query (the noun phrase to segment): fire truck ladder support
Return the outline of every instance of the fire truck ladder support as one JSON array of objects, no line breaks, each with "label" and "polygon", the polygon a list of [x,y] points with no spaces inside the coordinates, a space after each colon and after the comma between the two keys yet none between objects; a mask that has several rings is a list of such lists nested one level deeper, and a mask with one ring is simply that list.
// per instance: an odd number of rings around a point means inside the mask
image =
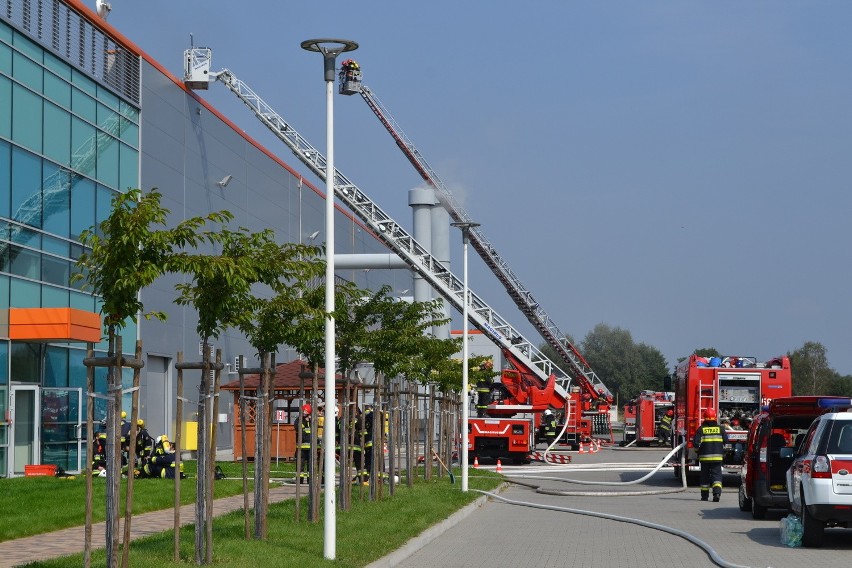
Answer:
[{"label": "fire truck ladder support", "polygon": [[[485,236],[480,227],[473,227],[469,233],[471,245],[503,285],[509,295],[521,311],[566,364],[579,381],[586,382],[585,390],[598,393],[601,388],[607,396],[612,394],[580,353],[568,340],[536,300]],[[360,83],[360,95],[393,138],[398,146],[423,179],[437,191],[438,198],[455,222],[470,222],[471,218],[454,197],[451,192],[406,135],[388,110],[371,89]],[[350,94],[349,90],[340,92]]]},{"label": "fire truck ladder support", "polygon": [[[374,233],[383,242],[457,309],[462,312],[464,305],[464,284],[387,214],[359,188],[335,168],[334,194],[354,212]],[[203,74],[207,81],[215,79],[223,83],[243,102],[268,129],[288,146],[299,160],[325,182],[326,158],[242,81],[227,69],[214,73],[209,71],[211,52],[208,48],[194,48],[186,52],[184,83],[191,88],[207,88],[198,75]],[[556,392],[567,399],[569,393],[560,385],[570,383],[570,377],[475,294],[469,290],[468,318],[471,324],[520,361],[544,383],[552,373],[557,379]]]}]

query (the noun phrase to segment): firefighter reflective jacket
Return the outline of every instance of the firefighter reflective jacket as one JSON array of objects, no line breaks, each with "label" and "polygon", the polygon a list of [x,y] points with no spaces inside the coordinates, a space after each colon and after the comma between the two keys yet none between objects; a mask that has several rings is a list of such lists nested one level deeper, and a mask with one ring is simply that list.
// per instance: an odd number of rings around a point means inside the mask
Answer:
[{"label": "firefighter reflective jacket", "polygon": [[722,462],[724,452],[723,445],[728,443],[727,434],[715,420],[705,420],[702,424],[696,431],[693,441],[693,446],[697,449],[700,462]]},{"label": "firefighter reflective jacket", "polygon": [[299,448],[309,450],[311,446],[311,415],[304,415],[301,422],[301,437],[300,441]]},{"label": "firefighter reflective jacket", "polygon": [[661,417],[659,425],[660,430],[668,434],[671,430],[672,418],[673,417],[666,414]]}]

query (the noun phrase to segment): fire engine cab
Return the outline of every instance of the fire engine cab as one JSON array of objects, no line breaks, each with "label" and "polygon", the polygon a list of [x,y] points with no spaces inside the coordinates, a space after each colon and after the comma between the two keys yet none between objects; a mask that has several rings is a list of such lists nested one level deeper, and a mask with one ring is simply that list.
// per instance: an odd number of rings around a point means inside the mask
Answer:
[{"label": "fire engine cab", "polygon": [[[723,459],[723,473],[740,475],[748,429],[754,416],[773,399],[791,396],[791,375],[789,359],[785,356],[780,356],[765,362],[758,362],[755,357],[732,356],[706,358],[693,354],[677,366],[674,383],[675,409],[672,448],[686,441],[685,458],[687,480],[695,481],[700,470],[696,450],[692,445],[694,434],[701,424],[704,410],[714,409],[722,425],[726,428],[729,441]],[[676,476],[680,478],[680,451],[672,460]]]}]

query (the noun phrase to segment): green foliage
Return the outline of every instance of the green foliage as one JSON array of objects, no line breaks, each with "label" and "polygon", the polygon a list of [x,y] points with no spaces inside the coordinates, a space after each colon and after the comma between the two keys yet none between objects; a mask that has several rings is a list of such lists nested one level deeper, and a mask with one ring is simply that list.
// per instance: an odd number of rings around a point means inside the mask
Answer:
[{"label": "green foliage", "polygon": [[[431,369],[431,374],[428,381],[437,385],[443,392],[460,392],[462,387],[463,358],[445,358],[437,362]],[[473,389],[480,380],[492,380],[494,376],[499,375],[499,370],[495,370],[493,362],[489,356],[475,356],[468,359],[468,381],[469,389]],[[462,345],[458,345],[452,353],[457,353]],[[459,344],[462,339],[458,338]]]},{"label": "green foliage", "polygon": [[256,284],[263,284],[274,289],[280,289],[280,279],[284,270],[278,261],[283,256],[288,257],[293,251],[284,249],[274,241],[273,233],[269,229],[256,233],[242,227],[238,231],[222,230],[205,234],[208,239],[221,245],[221,253],[217,255],[185,253],[176,254],[169,258],[168,266],[170,271],[186,273],[191,281],[177,284],[176,288],[181,295],[174,301],[179,305],[192,305],[198,313],[197,331],[202,338],[216,338],[225,328],[246,326],[253,320],[255,306],[253,289]]},{"label": "green foliage", "polygon": [[655,348],[646,344],[635,344],[628,330],[601,323],[588,333],[582,344],[582,352],[589,364],[610,390],[616,391],[625,399],[635,396],[639,391],[649,389],[658,390],[662,388],[664,378],[669,372],[664,356]]},{"label": "green foliage", "polygon": [[722,357],[721,353],[717,349],[713,347],[707,347],[703,348],[695,349],[694,354],[700,357],[712,358],[713,357]]},{"label": "green foliage", "polygon": [[250,297],[245,301],[246,316],[237,321],[237,326],[247,337],[251,345],[257,349],[259,354],[275,352],[281,344],[295,345],[305,323],[313,320],[322,321],[324,312],[321,306],[317,306],[311,301],[313,288],[310,283],[324,272],[325,262],[319,258],[320,248],[303,245],[286,244],[271,252],[274,257],[260,260],[278,268],[277,280],[269,283],[275,293],[271,298]]},{"label": "green foliage", "polygon": [[[111,214],[99,225],[98,230],[85,230],[80,237],[82,244],[90,249],[82,254],[76,262],[77,271],[72,277],[72,281],[85,280],[88,289],[101,297],[105,328],[122,328],[128,319],[135,321],[144,308],[139,299],[139,291],[152,283],[169,269],[168,259],[179,249],[196,246],[206,240],[211,241],[211,234],[198,232],[208,221],[220,223],[232,219],[231,214],[225,211],[185,220],[172,229],[155,227],[165,227],[169,210],[160,205],[161,194],[154,188],[146,195],[136,188],[113,198]],[[165,313],[156,312],[144,316],[165,319]]]},{"label": "green foliage", "polygon": [[829,367],[826,348],[821,343],[808,341],[800,348],[787,354],[790,359],[793,388],[793,395],[807,395],[844,394],[829,391],[835,390],[832,387],[838,376],[836,372]]}]

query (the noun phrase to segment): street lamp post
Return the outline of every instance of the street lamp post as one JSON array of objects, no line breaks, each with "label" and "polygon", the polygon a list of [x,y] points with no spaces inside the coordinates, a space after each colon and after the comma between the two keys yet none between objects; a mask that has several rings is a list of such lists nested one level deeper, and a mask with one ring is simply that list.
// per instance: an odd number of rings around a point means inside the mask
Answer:
[{"label": "street lamp post", "polygon": [[462,418],[461,457],[462,479],[461,488],[463,493],[468,491],[468,470],[469,466],[468,447],[469,397],[469,373],[468,316],[469,295],[468,282],[468,246],[470,229],[478,227],[480,223],[468,222],[455,222],[451,225],[461,229],[463,241],[463,293],[464,297],[463,312],[462,388]]},{"label": "street lamp post", "polygon": [[[335,79],[335,62],[338,54],[358,49],[358,44],[349,40],[320,38],[303,41],[300,46],[306,50],[321,53],[324,61],[324,79],[326,83],[327,118],[326,207],[326,237],[325,254],[326,258],[325,293],[326,320],[325,325],[325,406],[328,417],[332,417],[336,407],[335,378],[335,322],[332,316],[335,309],[334,282],[335,271],[334,260],[334,187],[335,175],[333,145],[333,90]],[[325,427],[323,436],[324,456],[324,558],[334,560],[336,555],[335,457],[335,430],[332,422],[330,427]]]}]

